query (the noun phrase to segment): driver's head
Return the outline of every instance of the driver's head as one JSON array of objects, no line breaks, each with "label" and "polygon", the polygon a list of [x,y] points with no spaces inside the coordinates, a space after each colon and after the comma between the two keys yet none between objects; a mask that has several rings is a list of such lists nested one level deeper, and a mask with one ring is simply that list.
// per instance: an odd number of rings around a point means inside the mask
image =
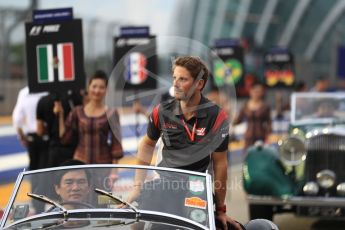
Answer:
[{"label": "driver's head", "polygon": [[193,56],[182,56],[174,60],[172,68],[173,82],[174,92],[174,96],[176,100],[182,100],[186,101],[193,97],[196,94],[201,92],[205,86],[209,75],[209,71],[206,65],[199,57]]},{"label": "driver's head", "polygon": [[87,174],[84,169],[79,169],[77,170],[69,170],[63,175],[58,183],[54,185],[55,191],[60,197],[62,202],[71,201],[85,202],[87,198],[88,194],[90,190],[89,181],[87,175]]},{"label": "driver's head", "polygon": [[337,106],[335,101],[330,99],[323,99],[317,103],[317,110],[316,112],[318,117],[322,118],[323,117],[333,117],[334,115],[335,109],[336,111]]},{"label": "driver's head", "polygon": [[[62,202],[74,201],[81,202],[86,202],[90,189],[90,174],[84,169],[71,169],[67,170],[59,171],[55,178],[54,187],[55,191],[60,198]],[[77,163],[73,164],[66,164],[69,165],[76,165]]]}]

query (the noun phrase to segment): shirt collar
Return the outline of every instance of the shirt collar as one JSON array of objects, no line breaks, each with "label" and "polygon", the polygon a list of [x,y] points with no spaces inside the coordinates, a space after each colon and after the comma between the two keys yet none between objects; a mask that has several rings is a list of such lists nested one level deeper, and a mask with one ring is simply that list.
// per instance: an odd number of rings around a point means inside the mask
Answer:
[{"label": "shirt collar", "polygon": [[[207,113],[206,108],[209,106],[203,107],[202,105],[209,102],[208,98],[207,100],[201,93],[201,98],[198,107],[199,107],[196,112],[196,117],[199,118],[203,118],[207,116]],[[180,116],[182,115],[181,106],[180,108],[180,103],[179,101],[175,99],[174,105],[173,108],[173,114],[176,116]]]}]

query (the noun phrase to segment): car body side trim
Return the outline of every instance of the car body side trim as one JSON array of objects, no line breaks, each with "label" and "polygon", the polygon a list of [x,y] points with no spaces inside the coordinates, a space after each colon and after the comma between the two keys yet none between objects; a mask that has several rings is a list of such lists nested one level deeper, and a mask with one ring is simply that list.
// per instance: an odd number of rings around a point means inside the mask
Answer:
[{"label": "car body side trim", "polygon": [[328,206],[345,207],[345,197],[343,198],[331,197],[308,197],[298,196],[286,198],[281,198],[269,196],[248,195],[247,198],[249,204],[275,205],[286,205],[307,206]]}]

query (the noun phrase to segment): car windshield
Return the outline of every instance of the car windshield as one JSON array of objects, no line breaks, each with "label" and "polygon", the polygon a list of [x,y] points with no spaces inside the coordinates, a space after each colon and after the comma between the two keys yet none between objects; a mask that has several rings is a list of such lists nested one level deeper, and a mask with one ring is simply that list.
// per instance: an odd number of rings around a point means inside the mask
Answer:
[{"label": "car windshield", "polygon": [[[79,165],[24,172],[18,177],[15,188],[4,215],[1,227],[5,227],[17,222],[29,219],[38,215],[51,215],[43,219],[54,225],[59,225],[57,220],[67,217],[60,214],[65,211],[72,214],[77,211],[90,213],[94,212],[101,213],[98,217],[112,226],[108,211],[113,213],[115,211],[140,214],[142,222],[151,221],[144,218],[146,213],[179,218],[204,226],[208,229],[212,225],[213,213],[211,182],[209,174],[170,169],[151,167],[103,165]],[[136,185],[140,187],[140,195],[131,205],[120,203],[126,201]],[[141,185],[134,184],[134,174],[139,170],[146,175],[145,183]],[[94,223],[89,217],[89,221],[89,227]],[[126,220],[134,219],[134,214]],[[58,215],[51,220],[53,213]],[[127,222],[122,220],[122,224]]]},{"label": "car windshield", "polygon": [[345,116],[345,93],[317,93],[311,92],[309,93],[294,93],[291,98],[291,123],[330,123],[335,122],[340,120],[344,122]]}]

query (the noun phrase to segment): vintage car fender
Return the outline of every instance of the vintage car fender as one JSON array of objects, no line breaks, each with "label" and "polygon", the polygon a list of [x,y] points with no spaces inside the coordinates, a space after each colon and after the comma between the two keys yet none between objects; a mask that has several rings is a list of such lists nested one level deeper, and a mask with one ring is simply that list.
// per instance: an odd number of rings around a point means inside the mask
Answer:
[{"label": "vintage car fender", "polygon": [[244,161],[243,170],[243,183],[245,191],[249,194],[254,195],[259,195],[281,197],[285,197],[290,196],[294,194],[294,183],[292,178],[286,173],[284,168],[275,150],[269,147],[265,146],[255,146],[248,149],[247,155]]}]

